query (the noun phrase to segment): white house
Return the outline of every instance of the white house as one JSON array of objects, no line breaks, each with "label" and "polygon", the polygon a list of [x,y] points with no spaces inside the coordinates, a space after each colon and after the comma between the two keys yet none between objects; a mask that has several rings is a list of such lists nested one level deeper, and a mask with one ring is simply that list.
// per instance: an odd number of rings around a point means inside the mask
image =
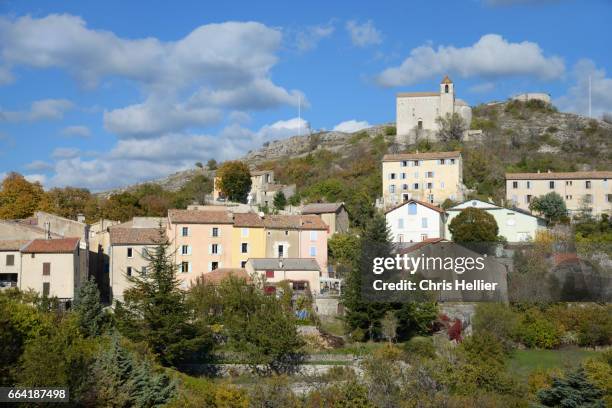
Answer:
[{"label": "white house", "polygon": [[444,226],[446,215],[443,209],[432,204],[415,200],[409,200],[399,205],[390,209],[385,212],[386,221],[392,234],[392,238],[393,242],[420,242],[428,239],[444,237]]},{"label": "white house", "polygon": [[497,206],[491,203],[475,200],[469,200],[447,210],[448,216],[446,224],[446,237],[451,240],[452,236],[448,228],[453,218],[460,214],[462,210],[470,207],[482,209],[493,216],[497,223],[499,230],[498,235],[505,237],[508,242],[522,242],[534,239],[537,230],[546,226],[545,220],[539,217],[534,216],[523,210],[515,208],[510,209]]}]

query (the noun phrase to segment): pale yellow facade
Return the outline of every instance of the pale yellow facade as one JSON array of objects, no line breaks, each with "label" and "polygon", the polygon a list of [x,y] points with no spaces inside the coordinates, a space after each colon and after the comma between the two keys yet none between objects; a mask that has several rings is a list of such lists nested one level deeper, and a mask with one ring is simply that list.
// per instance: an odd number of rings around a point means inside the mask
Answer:
[{"label": "pale yellow facade", "polygon": [[506,173],[506,198],[518,208],[529,210],[529,205],[533,198],[543,196],[551,192],[557,192],[564,200],[570,216],[581,212],[583,208],[589,208],[593,216],[598,216],[604,213],[610,214],[612,209],[612,171],[593,171],[595,172],[535,173]]},{"label": "pale yellow facade", "polygon": [[462,158],[460,152],[427,152],[423,153],[384,155],[382,169],[383,205],[386,209],[412,199],[440,205],[447,199],[461,202],[464,198],[464,189],[462,177]]},{"label": "pale yellow facade", "polygon": [[232,258],[230,267],[235,268],[245,268],[248,258],[264,258],[266,254],[266,233],[264,227],[246,227],[234,226],[232,232],[232,239],[231,243],[232,247]]}]

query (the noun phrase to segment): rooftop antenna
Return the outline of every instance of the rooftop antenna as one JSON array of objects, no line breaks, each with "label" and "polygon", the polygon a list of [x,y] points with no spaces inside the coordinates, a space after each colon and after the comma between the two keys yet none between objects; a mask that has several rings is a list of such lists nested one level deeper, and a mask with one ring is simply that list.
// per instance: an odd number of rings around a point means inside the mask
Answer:
[{"label": "rooftop antenna", "polygon": [[588,88],[589,96],[589,105],[588,103],[589,118],[592,118],[592,110],[591,93],[591,76],[589,76],[589,90]]}]

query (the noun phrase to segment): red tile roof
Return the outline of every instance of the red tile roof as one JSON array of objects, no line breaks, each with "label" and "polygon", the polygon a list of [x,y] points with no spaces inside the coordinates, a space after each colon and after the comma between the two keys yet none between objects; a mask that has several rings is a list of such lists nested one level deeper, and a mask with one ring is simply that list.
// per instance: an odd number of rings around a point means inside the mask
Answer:
[{"label": "red tile roof", "polygon": [[441,208],[430,203],[417,200],[411,199],[400,204],[385,211],[385,215],[386,214],[399,208],[407,204],[412,203],[420,204],[421,205],[431,209],[444,215],[445,211],[445,210]]},{"label": "red tile roof", "polygon": [[222,281],[232,276],[240,279],[244,279],[248,282],[250,282],[251,278],[245,269],[241,268],[220,268],[211,272],[205,273],[201,275],[203,282],[214,284],[218,284]]},{"label": "red tile roof", "polygon": [[417,160],[429,160],[449,158],[457,158],[461,157],[461,151],[451,151],[449,152],[431,152],[415,153],[393,154],[388,154],[383,156],[383,162],[388,161]]},{"label": "red tile roof", "polygon": [[323,221],[320,216],[316,215],[269,215],[264,218],[264,224],[266,228],[273,229],[286,229],[309,230],[327,230],[328,226]]},{"label": "red tile roof", "polygon": [[345,205],[341,203],[314,203],[305,205],[302,210],[302,214],[318,214],[331,213],[335,213]]},{"label": "red tile roof", "polygon": [[201,210],[184,210],[172,209],[167,212],[171,223],[176,224],[233,224],[233,218],[232,213],[225,211]]},{"label": "red tile roof", "polygon": [[80,239],[75,237],[75,238],[47,239],[37,239],[33,240],[22,249],[22,253],[72,253],[78,246]]},{"label": "red tile roof", "polygon": [[152,245],[157,243],[160,239],[158,228],[112,228],[110,231],[110,241],[112,245],[125,245],[129,244],[136,245]]},{"label": "red tile roof", "polygon": [[264,222],[262,218],[258,214],[254,213],[234,213],[234,227],[242,227],[263,228],[264,226]]},{"label": "red tile roof", "polygon": [[442,238],[429,238],[408,247],[402,249],[398,251],[401,254],[405,254],[413,252],[429,245],[441,242],[450,242]]},{"label": "red tile roof", "polygon": [[589,172],[552,172],[530,173],[506,173],[505,177],[508,180],[522,180],[526,179],[537,180],[570,179],[593,179],[612,178],[612,171],[591,171]]}]

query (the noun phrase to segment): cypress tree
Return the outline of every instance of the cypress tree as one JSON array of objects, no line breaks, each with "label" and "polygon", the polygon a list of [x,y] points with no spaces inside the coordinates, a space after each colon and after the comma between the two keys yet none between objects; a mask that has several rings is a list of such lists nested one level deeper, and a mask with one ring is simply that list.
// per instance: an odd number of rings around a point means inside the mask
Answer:
[{"label": "cypress tree", "polygon": [[106,319],[106,315],[100,300],[100,293],[94,279],[90,278],[79,290],[75,299],[74,306],[74,310],[77,314],[78,318],[78,322],[85,335],[90,336],[100,335],[103,330]]},{"label": "cypress tree", "polygon": [[568,373],[566,378],[555,377],[551,388],[541,390],[536,394],[543,407],[570,407],[593,408],[604,408],[605,404],[602,398],[603,392],[587,380],[583,367],[578,370]]}]

